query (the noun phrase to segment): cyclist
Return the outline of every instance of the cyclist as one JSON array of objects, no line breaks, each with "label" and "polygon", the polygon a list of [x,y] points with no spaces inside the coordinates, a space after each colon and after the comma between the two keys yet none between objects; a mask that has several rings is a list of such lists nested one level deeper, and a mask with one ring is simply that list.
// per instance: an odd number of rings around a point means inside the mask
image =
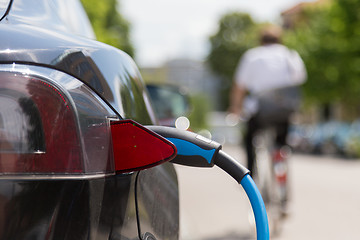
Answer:
[{"label": "cyclist", "polygon": [[253,144],[253,139],[258,130],[271,125],[276,131],[276,138],[275,142],[278,147],[285,146],[288,131],[290,115],[298,105],[300,100],[298,86],[305,82],[307,76],[305,67],[302,60],[297,52],[289,49],[281,44],[281,39],[282,29],[271,24],[261,31],[260,38],[261,46],[256,47],[248,50],[241,58],[235,73],[233,86],[230,98],[230,112],[248,118],[247,125],[247,132],[244,140],[246,147],[248,169],[253,173],[254,171],[255,152]]}]

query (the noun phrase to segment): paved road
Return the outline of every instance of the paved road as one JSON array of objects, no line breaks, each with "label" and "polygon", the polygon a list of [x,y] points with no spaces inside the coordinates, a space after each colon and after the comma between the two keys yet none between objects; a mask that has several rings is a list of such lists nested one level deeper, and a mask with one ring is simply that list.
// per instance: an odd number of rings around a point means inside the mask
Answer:
[{"label": "paved road", "polygon": [[[331,158],[298,155],[294,155],[291,162],[292,203],[291,214],[285,222],[280,236],[272,239],[285,240],[313,240],[337,240],[341,239],[352,240],[360,240],[360,161],[354,161]],[[249,203],[241,187],[233,180],[218,168],[206,169],[198,169],[179,166],[178,171],[179,177],[181,209],[181,239],[255,239],[255,230],[251,220],[252,216]],[[239,149],[232,146],[225,146],[224,149],[231,155],[244,159],[244,153]]]}]

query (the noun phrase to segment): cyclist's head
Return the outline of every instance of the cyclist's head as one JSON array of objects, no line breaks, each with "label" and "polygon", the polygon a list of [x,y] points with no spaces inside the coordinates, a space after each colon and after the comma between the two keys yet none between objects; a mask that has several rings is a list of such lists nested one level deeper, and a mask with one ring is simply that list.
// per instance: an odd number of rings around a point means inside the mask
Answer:
[{"label": "cyclist's head", "polygon": [[273,25],[269,25],[265,27],[264,27],[260,33],[260,43],[263,45],[279,43],[281,43],[282,30],[280,27]]}]

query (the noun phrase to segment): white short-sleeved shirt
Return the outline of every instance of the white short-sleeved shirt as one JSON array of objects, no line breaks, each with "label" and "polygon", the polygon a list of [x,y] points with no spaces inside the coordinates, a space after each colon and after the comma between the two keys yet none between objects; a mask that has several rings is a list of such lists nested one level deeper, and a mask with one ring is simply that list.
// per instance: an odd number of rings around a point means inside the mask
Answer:
[{"label": "white short-sleeved shirt", "polygon": [[300,85],[305,82],[307,76],[305,67],[303,62],[299,55],[296,51],[290,50],[286,47],[280,44],[273,44],[269,45],[261,46],[249,50],[245,53],[239,63],[235,73],[235,80],[238,85],[248,90],[251,94],[245,98],[243,105],[243,114],[252,115],[258,111],[258,101],[255,96],[264,92],[275,89],[292,86]]},{"label": "white short-sleeved shirt", "polygon": [[261,46],[249,50],[244,54],[237,68],[235,75],[235,80],[238,85],[243,87],[252,93],[258,93],[264,91],[283,87],[301,85],[306,79],[306,72],[304,64],[298,53],[296,51],[290,50],[286,47],[280,44],[273,44],[269,45]]}]

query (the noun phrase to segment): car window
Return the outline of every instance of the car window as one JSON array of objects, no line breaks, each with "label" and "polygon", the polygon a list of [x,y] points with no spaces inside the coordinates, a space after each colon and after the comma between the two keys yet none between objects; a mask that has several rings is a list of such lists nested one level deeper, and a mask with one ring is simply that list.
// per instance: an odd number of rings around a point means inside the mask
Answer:
[{"label": "car window", "polygon": [[95,39],[95,35],[89,20],[79,0],[56,0],[42,1],[39,0],[35,1],[13,1],[8,17],[13,24],[18,23],[40,27],[44,29],[50,29],[56,31],[67,32],[76,35],[88,38]]}]

